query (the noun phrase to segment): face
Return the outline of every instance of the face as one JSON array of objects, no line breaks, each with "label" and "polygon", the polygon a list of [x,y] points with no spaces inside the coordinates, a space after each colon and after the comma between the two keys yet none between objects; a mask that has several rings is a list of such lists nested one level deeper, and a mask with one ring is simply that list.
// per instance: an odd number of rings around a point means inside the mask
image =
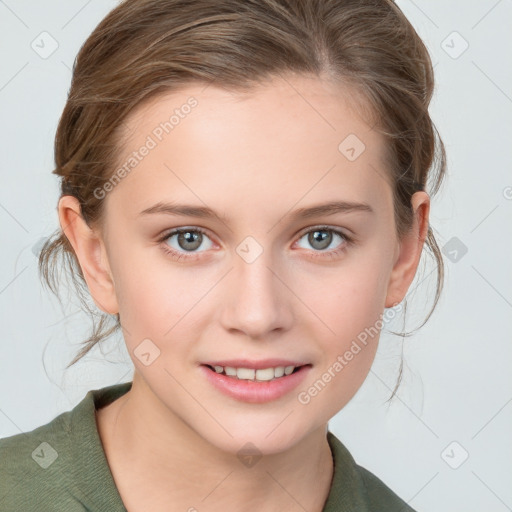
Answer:
[{"label": "face", "polygon": [[[244,95],[202,85],[153,99],[127,119],[120,168],[130,169],[106,195],[102,237],[126,344],[137,372],[165,417],[177,419],[212,445],[234,453],[248,440],[266,454],[281,451],[323,426],[351,399],[365,380],[377,349],[379,321],[385,307],[393,305],[389,292],[400,246],[395,233],[391,187],[385,178],[383,139],[365,123],[348,101],[351,92],[317,79],[305,77],[273,81]],[[270,358],[299,363],[303,366],[290,385],[271,388],[266,398],[249,390],[236,397],[213,384],[215,373],[204,364],[238,359],[256,363]],[[312,209],[328,203],[352,203],[353,208]],[[194,207],[177,211],[176,205]]]}]

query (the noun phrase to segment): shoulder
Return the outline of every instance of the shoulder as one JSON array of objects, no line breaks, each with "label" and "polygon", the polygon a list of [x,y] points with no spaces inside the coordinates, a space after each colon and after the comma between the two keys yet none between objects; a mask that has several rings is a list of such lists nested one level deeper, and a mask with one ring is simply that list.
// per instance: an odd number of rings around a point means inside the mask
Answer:
[{"label": "shoulder", "polygon": [[76,506],[76,500],[66,498],[66,489],[69,476],[69,466],[71,462],[66,455],[69,454],[69,432],[71,411],[58,415],[54,420],[31,431],[0,439],[0,511],[18,510],[26,512],[40,510],[55,510],[55,498],[59,500],[59,510],[80,511],[85,509]]},{"label": "shoulder", "polygon": [[412,508],[403,500],[381,480],[375,475],[364,467],[357,465],[357,469],[361,477],[362,482],[367,495],[369,510],[383,512],[417,512]]},{"label": "shoulder", "polygon": [[132,387],[130,382],[89,391],[86,395],[73,409],[62,413],[49,422],[31,431],[0,439],[0,512],[29,512],[52,511],[81,512],[94,510],[125,511],[110,471],[97,429],[95,410],[123,395]]},{"label": "shoulder", "polygon": [[331,491],[325,512],[337,510],[336,505],[340,504],[350,509],[368,512],[417,512],[412,508],[381,480],[375,475],[364,467],[358,465],[346,447],[332,432],[328,431],[328,440],[332,451],[335,466]]}]

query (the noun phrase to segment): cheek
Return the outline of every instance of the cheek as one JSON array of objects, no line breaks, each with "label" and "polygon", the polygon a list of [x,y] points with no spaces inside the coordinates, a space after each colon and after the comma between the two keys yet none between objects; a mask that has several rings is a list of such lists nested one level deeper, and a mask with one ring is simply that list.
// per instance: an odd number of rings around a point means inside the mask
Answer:
[{"label": "cheek", "polygon": [[385,277],[387,270],[384,262],[362,255],[347,261],[337,271],[321,278],[312,275],[301,283],[301,293],[308,298],[307,304],[316,315],[308,315],[303,328],[311,327],[313,337],[321,346],[324,355],[320,364],[319,373],[331,372],[320,379],[326,382],[334,396],[337,407],[344,405],[355,393],[365,379],[374,359],[382,326],[382,318],[386,294]]},{"label": "cheek", "polygon": [[166,260],[165,254],[155,247],[123,254],[123,248],[119,245],[118,257],[116,269],[116,290],[122,323],[127,344],[132,346],[145,338],[153,339],[160,347],[172,340],[186,338],[184,331],[188,328],[190,337],[190,324],[208,304],[208,292],[215,282],[211,274],[179,266]]},{"label": "cheek", "polygon": [[116,247],[112,258],[113,262],[112,269],[116,286],[115,286],[122,324],[127,333],[138,338],[154,336],[160,331],[169,329],[172,318],[167,317],[169,310],[172,310],[172,302],[176,301],[175,286],[171,285],[171,281],[162,274],[161,262],[157,262],[155,258],[148,257],[148,253],[157,252],[156,248],[137,249],[136,241],[130,242],[127,238],[112,241],[112,247]]},{"label": "cheek", "polygon": [[298,400],[304,407],[304,414],[314,417],[323,417],[327,420],[339,412],[354,396],[360,388],[368,375],[376,354],[382,323],[383,303],[382,290],[379,294],[374,286],[378,276],[365,274],[361,275],[355,272],[348,278],[340,279],[339,283],[331,283],[331,292],[317,295],[314,308],[321,312],[321,322],[314,321],[319,327],[313,329],[312,336],[321,347],[322,357],[314,374],[301,388]]},{"label": "cheek", "polygon": [[326,335],[338,340],[338,348],[342,348],[343,344],[377,322],[383,312],[386,294],[386,267],[369,257],[359,257],[353,256],[336,270],[320,275],[312,273],[306,278],[301,280],[297,295],[305,298],[305,302],[318,321],[319,325],[323,325]]}]

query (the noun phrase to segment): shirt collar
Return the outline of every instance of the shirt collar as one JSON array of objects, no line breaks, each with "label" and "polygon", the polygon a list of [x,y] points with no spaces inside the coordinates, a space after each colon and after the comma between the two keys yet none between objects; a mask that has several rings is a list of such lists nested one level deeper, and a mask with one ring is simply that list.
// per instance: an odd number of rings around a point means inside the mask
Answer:
[{"label": "shirt collar", "polygon": [[70,422],[70,437],[73,441],[71,448],[72,464],[68,465],[73,473],[71,480],[77,483],[72,490],[75,497],[90,511],[107,510],[114,512],[126,512],[125,508],[111,473],[98,431],[96,420],[95,410],[112,402],[130,390],[132,383],[128,382],[89,391],[84,398],[72,411]]}]

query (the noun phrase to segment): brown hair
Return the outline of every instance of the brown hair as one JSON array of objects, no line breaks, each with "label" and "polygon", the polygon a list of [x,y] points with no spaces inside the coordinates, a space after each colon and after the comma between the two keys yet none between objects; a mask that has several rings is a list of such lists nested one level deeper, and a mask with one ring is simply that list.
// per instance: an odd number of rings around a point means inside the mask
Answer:
[{"label": "brown hair", "polygon": [[[434,89],[433,65],[425,45],[399,8],[389,0],[167,0],[125,0],[107,15],[82,46],[75,61],[70,91],[55,137],[55,174],[61,177],[61,193],[75,196],[80,204],[83,217],[92,226],[101,222],[103,201],[93,193],[113,175],[120,144],[118,134],[128,114],[142,102],[160,93],[174,91],[193,83],[210,83],[233,90],[246,90],[283,72],[326,76],[349,85],[365,100],[361,106],[375,118],[374,127],[385,137],[388,147],[388,170],[393,192],[397,236],[401,239],[412,227],[411,196],[418,190],[427,190],[431,196],[437,193],[445,173],[446,161],[444,145],[427,111]],[[46,284],[58,296],[57,256],[62,255],[84,308],[93,316],[92,332],[68,367],[74,364],[96,344],[120,328],[120,315],[99,314],[89,303],[88,290],[76,256],[63,231],[59,229],[47,241],[40,254],[39,267]],[[443,259],[430,225],[426,243],[437,264],[437,289],[434,303],[421,328],[433,313],[441,293],[444,277]],[[399,377],[393,396],[401,380],[402,366]],[[405,337],[413,333],[392,333]]]}]

